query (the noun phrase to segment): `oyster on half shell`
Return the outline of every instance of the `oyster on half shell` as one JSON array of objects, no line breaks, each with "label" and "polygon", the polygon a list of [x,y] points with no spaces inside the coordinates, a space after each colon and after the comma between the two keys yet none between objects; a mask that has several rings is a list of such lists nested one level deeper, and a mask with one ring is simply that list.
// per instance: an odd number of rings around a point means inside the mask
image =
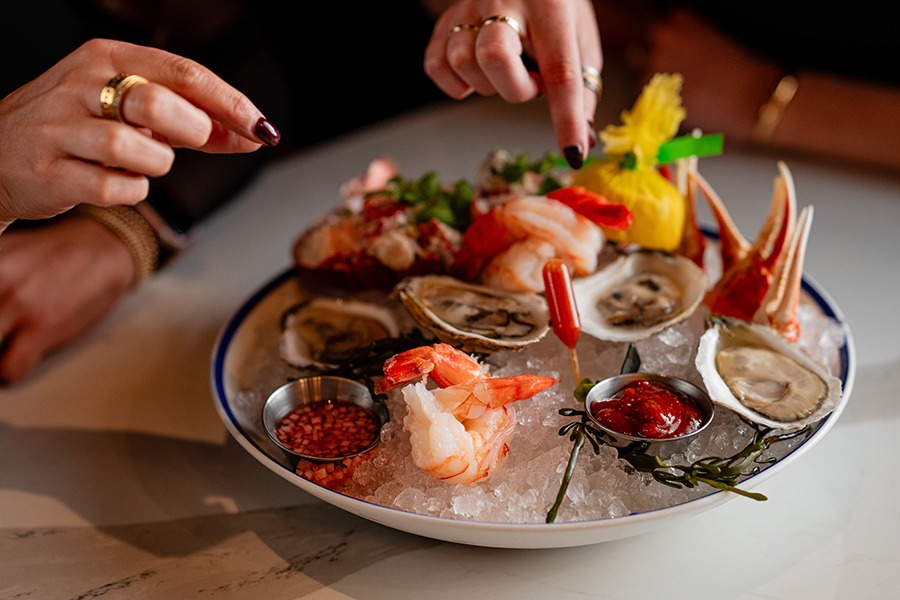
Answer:
[{"label": "oyster on half shell", "polygon": [[500,350],[520,350],[542,339],[550,329],[549,310],[545,299],[537,293],[515,293],[481,285],[468,283],[450,276],[440,275],[425,275],[406,278],[395,287],[395,292],[415,320],[442,341],[468,352],[490,352]]},{"label": "oyster on half shell", "polygon": [[787,430],[799,429],[822,419],[834,410],[842,396],[841,381],[831,374],[827,366],[816,360],[794,343],[788,341],[770,327],[746,322],[735,318],[715,315],[709,317],[707,329],[701,337],[695,363],[713,402],[735,412],[746,419],[764,426]]},{"label": "oyster on half shell", "polygon": [[641,250],[620,256],[607,266],[588,276],[572,281],[584,333],[601,340],[617,342],[633,342],[649,337],[689,317],[701,303],[708,286],[707,276],[703,270],[689,259],[659,251]]},{"label": "oyster on half shell", "polygon": [[289,365],[300,368],[312,367],[328,369],[339,366],[353,352],[379,339],[399,336],[399,326],[394,314],[386,307],[368,302],[323,296],[304,301],[289,308],[283,313],[281,320],[281,357]]}]

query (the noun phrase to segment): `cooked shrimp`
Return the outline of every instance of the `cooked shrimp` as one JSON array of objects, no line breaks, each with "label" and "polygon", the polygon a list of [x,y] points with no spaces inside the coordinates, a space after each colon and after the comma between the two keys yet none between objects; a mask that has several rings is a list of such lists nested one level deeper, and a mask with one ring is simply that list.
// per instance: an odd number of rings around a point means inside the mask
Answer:
[{"label": "cooked shrimp", "polygon": [[[554,378],[528,374],[498,378],[492,378],[487,369],[471,356],[444,343],[420,347],[397,354],[386,361],[384,367],[385,376],[378,386],[382,392],[404,385],[402,393],[409,411],[403,426],[410,434],[413,461],[421,469],[439,479],[454,483],[472,483],[488,476],[508,452],[507,441],[514,430],[515,415],[510,403],[533,396],[559,382]],[[418,381],[425,376],[440,387],[429,389],[424,382]]]},{"label": "cooked shrimp", "polygon": [[432,476],[448,483],[471,484],[487,477],[508,453],[507,441],[515,427],[515,412],[510,408],[505,407],[487,412],[479,419],[459,421],[450,413],[445,411],[433,392],[428,389],[424,383],[420,382],[403,387],[402,393],[409,411],[404,420],[404,428],[410,432],[411,452],[413,461],[416,466]]},{"label": "cooked shrimp", "polygon": [[555,249],[559,258],[563,259],[572,266],[576,275],[583,275],[591,273],[596,269],[598,254],[603,242],[603,236],[599,227],[589,220],[561,202],[538,196],[526,196],[512,199],[499,208],[502,220],[506,223],[513,235],[519,238],[536,238],[551,244]]},{"label": "cooked shrimp", "polygon": [[552,244],[537,238],[527,238],[521,241],[513,243],[510,247],[493,258],[482,271],[481,278],[484,285],[512,292],[532,292],[542,289],[542,270],[547,261],[558,256]]},{"label": "cooked shrimp", "polygon": [[544,196],[521,196],[512,198],[478,217],[465,233],[453,268],[463,279],[474,280],[480,276],[484,284],[512,291],[543,291],[542,266],[550,258],[563,258],[577,275],[587,275],[596,269],[598,256],[604,240],[602,230],[587,217],[580,214],[564,203]]},{"label": "cooked shrimp", "polygon": [[380,392],[385,392],[427,376],[440,387],[446,387],[489,376],[487,368],[469,355],[445,343],[439,343],[432,346],[423,346],[404,351],[389,358],[383,366],[384,376],[378,386]]}]

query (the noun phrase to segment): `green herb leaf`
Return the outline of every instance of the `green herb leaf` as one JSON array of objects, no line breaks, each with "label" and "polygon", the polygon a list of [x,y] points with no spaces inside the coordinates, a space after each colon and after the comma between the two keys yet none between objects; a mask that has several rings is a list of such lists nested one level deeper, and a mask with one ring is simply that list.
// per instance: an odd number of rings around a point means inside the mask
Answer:
[{"label": "green herb leaf", "polygon": [[471,205],[474,195],[472,186],[467,180],[461,180],[450,186],[442,184],[437,173],[431,170],[416,180],[410,180],[398,175],[389,180],[384,189],[372,192],[368,195],[387,194],[398,202],[411,208],[416,223],[421,223],[436,219],[460,230],[467,228],[471,219]]}]

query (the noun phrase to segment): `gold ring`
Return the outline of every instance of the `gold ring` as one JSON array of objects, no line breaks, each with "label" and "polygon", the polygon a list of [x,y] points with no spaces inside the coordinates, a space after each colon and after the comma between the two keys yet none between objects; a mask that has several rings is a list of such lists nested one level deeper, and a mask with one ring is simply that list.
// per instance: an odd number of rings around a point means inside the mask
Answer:
[{"label": "gold ring", "polygon": [[147,79],[138,75],[124,73],[120,73],[107,82],[101,91],[100,98],[101,113],[104,118],[117,120],[124,123],[125,122],[121,112],[121,106],[126,94],[134,85],[149,83]]},{"label": "gold ring", "polygon": [[522,35],[522,29],[518,21],[514,17],[503,15],[497,15],[486,18],[481,24],[482,28],[493,23],[503,23],[509,26],[520,36]]},{"label": "gold ring", "polygon": [[602,93],[603,83],[599,72],[596,68],[589,66],[584,66],[582,69],[582,76],[585,86],[592,91],[599,97]]},{"label": "gold ring", "polygon": [[458,24],[449,29],[448,35],[452,34],[457,33],[464,30],[477,32],[479,29],[479,25],[467,24]]}]

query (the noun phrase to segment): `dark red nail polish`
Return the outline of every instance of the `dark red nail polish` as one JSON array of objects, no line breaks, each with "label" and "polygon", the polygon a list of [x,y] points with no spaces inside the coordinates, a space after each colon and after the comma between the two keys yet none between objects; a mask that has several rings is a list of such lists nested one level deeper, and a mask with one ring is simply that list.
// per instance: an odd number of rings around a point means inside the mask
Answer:
[{"label": "dark red nail polish", "polygon": [[269,120],[262,116],[257,122],[254,132],[259,139],[261,141],[268,146],[276,146],[280,141],[281,135],[279,131]]},{"label": "dark red nail polish", "polygon": [[572,169],[579,169],[583,165],[584,159],[583,149],[581,145],[572,145],[564,148],[564,155],[567,162]]}]

